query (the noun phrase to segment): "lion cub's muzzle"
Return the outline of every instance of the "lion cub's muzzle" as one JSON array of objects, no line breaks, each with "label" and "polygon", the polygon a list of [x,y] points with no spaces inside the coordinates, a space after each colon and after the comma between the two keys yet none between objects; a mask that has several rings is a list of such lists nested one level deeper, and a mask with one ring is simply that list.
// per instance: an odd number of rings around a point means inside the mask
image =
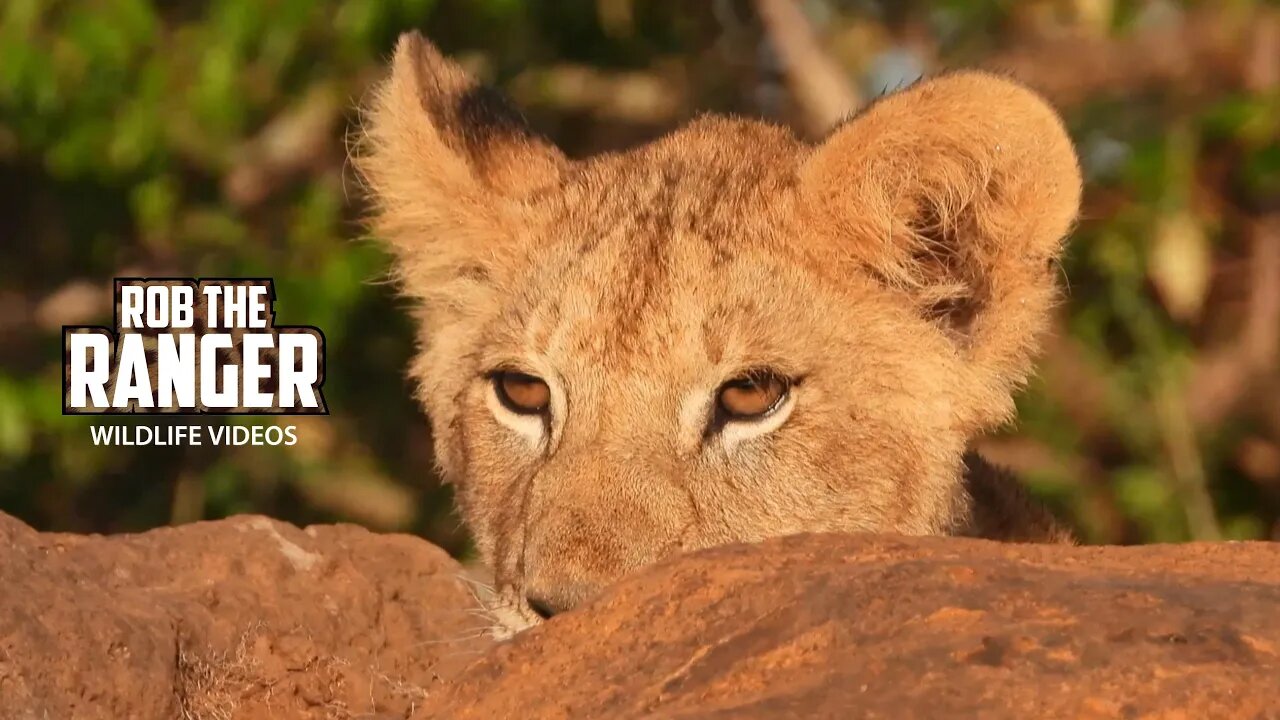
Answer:
[{"label": "lion cub's muzzle", "polygon": [[569,610],[599,593],[604,586],[584,583],[544,583],[536,582],[527,584],[524,593],[525,601],[536,614],[544,619]]},{"label": "lion cub's muzzle", "polygon": [[605,528],[597,523],[565,523],[554,531],[536,534],[525,549],[522,577],[516,583],[530,609],[544,619],[569,610],[596,596],[615,581],[678,550],[678,543],[665,533],[655,533],[651,524],[645,533],[628,523],[619,523],[615,528]]},{"label": "lion cub's muzzle", "polygon": [[[522,585],[522,593],[524,600],[532,611],[544,619],[569,610],[597,595],[610,583],[632,569],[621,564],[595,562],[590,566],[585,566],[562,554],[553,553],[545,559],[526,557],[526,568]],[[605,562],[610,558],[606,556],[592,559]]]}]

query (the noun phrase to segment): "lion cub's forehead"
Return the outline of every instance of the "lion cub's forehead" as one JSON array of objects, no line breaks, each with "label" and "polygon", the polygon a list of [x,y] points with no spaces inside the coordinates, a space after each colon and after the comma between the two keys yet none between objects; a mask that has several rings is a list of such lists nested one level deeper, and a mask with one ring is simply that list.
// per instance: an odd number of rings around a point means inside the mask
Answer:
[{"label": "lion cub's forehead", "polygon": [[619,224],[637,231],[651,230],[658,233],[682,230],[710,240],[723,239],[751,216],[766,211],[781,197],[793,192],[801,147],[785,130],[755,122],[708,116],[633,151],[603,155],[578,163],[567,175],[556,198],[566,214],[596,219],[596,233]]},{"label": "lion cub's forehead", "polygon": [[577,166],[556,194],[554,211],[546,214],[543,242],[505,316],[507,331],[530,351],[622,366],[661,363],[700,366],[723,361],[747,327],[786,316],[788,299],[797,297],[798,276],[804,272],[789,233],[789,213],[794,201],[798,145],[781,130],[748,122],[708,118],[637,151],[594,158]]}]

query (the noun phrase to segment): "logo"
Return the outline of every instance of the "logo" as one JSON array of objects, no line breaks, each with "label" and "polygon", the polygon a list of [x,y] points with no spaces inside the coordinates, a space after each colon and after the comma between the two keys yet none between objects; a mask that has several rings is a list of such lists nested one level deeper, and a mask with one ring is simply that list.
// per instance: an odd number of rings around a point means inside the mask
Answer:
[{"label": "logo", "polygon": [[115,278],[114,285],[114,328],[71,326],[63,327],[64,363],[63,414],[166,414],[327,415],[327,408],[322,392],[325,370],[325,338],[317,327],[274,324],[275,289],[272,279]]}]

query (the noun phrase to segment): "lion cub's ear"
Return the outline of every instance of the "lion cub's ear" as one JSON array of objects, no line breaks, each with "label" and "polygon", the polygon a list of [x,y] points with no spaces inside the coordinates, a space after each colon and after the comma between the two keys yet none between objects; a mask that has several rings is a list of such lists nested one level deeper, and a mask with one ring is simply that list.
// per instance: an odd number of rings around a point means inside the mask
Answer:
[{"label": "lion cub's ear", "polygon": [[884,283],[904,291],[923,314],[941,324],[992,391],[1006,393],[1024,379],[1057,290],[1055,261],[1078,211],[1082,179],[1073,147],[1056,112],[1037,95],[1012,81],[980,72],[945,75],[882,99],[839,128],[807,157],[800,174],[801,196],[827,249],[862,266]]},{"label": "lion cub's ear", "polygon": [[497,266],[514,254],[509,246],[519,236],[519,201],[531,193],[556,182],[568,161],[549,143],[534,133],[511,103],[497,91],[477,83],[417,32],[402,34],[395,51],[391,75],[376,88],[362,120],[362,134],[352,156],[374,204],[373,231],[389,242],[399,258],[398,269],[410,294],[446,293],[451,280],[489,280],[503,269]]}]

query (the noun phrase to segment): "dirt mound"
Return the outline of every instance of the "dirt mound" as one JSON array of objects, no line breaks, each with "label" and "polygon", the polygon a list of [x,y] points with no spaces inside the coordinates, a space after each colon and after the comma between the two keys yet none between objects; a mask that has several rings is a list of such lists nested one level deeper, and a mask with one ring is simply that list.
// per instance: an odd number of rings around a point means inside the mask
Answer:
[{"label": "dirt mound", "polygon": [[587,607],[555,618],[498,649],[418,712],[422,718],[1019,718],[1280,718],[1280,544],[1231,544],[1103,548],[1015,546],[968,540],[806,536],[710,551],[658,566],[620,584]]},{"label": "dirt mound", "polygon": [[617,585],[597,600],[496,647],[482,635],[487,623],[459,566],[438,549],[413,537],[374,534],[352,526],[295,527],[255,516],[126,536],[98,537],[40,534],[0,514],[0,718],[276,719],[345,718],[935,718],[1280,718],[1280,545],[1231,543],[1129,548],[1018,546],[957,539],[805,536],[713,550],[660,564]]},{"label": "dirt mound", "polygon": [[0,719],[72,718],[220,720],[231,718],[404,718],[416,710],[441,682],[474,661],[489,642],[480,637],[485,621],[458,564],[437,548],[410,536],[376,535],[354,526],[319,526],[304,530],[260,517],[243,517],[127,536],[107,537],[39,534],[10,517],[0,515]]}]

